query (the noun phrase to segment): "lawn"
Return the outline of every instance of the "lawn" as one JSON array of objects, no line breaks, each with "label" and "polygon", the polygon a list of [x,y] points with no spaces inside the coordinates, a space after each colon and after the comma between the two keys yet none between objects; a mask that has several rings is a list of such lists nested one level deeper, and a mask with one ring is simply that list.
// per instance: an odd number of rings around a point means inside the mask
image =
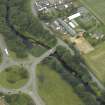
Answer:
[{"label": "lawn", "polygon": [[89,9],[101,22],[105,25],[105,0],[79,0],[82,4],[83,2],[83,5]]},{"label": "lawn", "polygon": [[77,96],[73,90],[73,88],[62,79],[58,73],[46,66],[42,65],[38,65],[37,68],[37,72],[36,72],[38,80],[37,82],[38,86],[38,90],[40,95],[42,98],[46,103],[46,105],[84,105],[84,104],[78,96]]},{"label": "lawn", "polygon": [[25,84],[26,84],[26,83],[28,80],[28,72],[22,67],[17,66],[13,66],[13,67],[8,68],[1,72],[0,73],[0,85],[1,87],[12,88],[16,89],[19,88]]},{"label": "lawn", "polygon": [[43,47],[39,45],[33,45],[35,46],[31,49],[30,50],[29,52],[34,56],[37,57],[39,57],[44,54],[44,53],[48,50]]},{"label": "lawn", "polygon": [[105,42],[103,43],[102,43],[95,48],[95,50],[88,54],[84,55],[84,57],[87,63],[91,69],[92,71],[101,82],[105,85]]},{"label": "lawn", "polygon": [[7,104],[5,105],[36,105],[30,97],[30,96],[27,95],[22,93],[16,94],[4,94],[0,93],[0,97],[5,96],[4,99]]}]

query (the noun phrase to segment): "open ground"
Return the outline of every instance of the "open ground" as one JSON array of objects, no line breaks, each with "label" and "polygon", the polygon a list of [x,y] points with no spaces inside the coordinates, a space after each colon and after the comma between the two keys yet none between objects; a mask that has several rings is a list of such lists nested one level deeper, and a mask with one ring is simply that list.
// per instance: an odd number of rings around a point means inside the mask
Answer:
[{"label": "open ground", "polygon": [[[48,105],[84,105],[84,104],[81,100],[75,93],[72,87],[63,80],[57,72],[47,66],[43,65],[38,65],[37,68],[36,74],[38,79],[37,86],[38,84],[38,89],[39,93],[42,98],[46,103]],[[43,79],[43,80],[41,79],[42,77]]]},{"label": "open ground", "polygon": [[87,63],[91,69],[92,71],[100,81],[104,84],[105,84],[105,42],[101,44],[96,47],[94,51],[93,51],[88,54],[84,55],[84,57]]},{"label": "open ground", "polygon": [[105,12],[105,0],[79,0],[82,4],[83,2],[83,5],[91,11],[105,26],[105,14],[104,16]]}]

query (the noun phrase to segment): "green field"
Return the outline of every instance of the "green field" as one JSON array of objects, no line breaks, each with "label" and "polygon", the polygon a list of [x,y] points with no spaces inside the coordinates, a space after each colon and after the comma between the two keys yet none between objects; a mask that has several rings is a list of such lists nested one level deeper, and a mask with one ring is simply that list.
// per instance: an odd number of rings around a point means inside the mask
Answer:
[{"label": "green field", "polygon": [[101,82],[105,85],[105,42],[101,44],[96,47],[94,51],[86,55],[84,55],[84,57],[87,63],[91,69],[92,71]]},{"label": "green field", "polygon": [[73,88],[64,81],[54,70],[52,70],[46,66],[38,65],[37,70],[38,85],[38,89],[39,93],[42,98],[46,103],[46,105],[84,105],[84,103],[82,103],[81,99],[77,96],[73,90]]},{"label": "green field", "polygon": [[0,73],[0,86],[2,87],[11,88],[15,88],[15,89],[19,88],[25,84],[26,84],[26,83],[28,80],[28,73],[24,68],[16,66],[14,66],[9,68],[8,68],[1,72]]},{"label": "green field", "polygon": [[79,0],[82,4],[92,12],[105,26],[105,0]]}]

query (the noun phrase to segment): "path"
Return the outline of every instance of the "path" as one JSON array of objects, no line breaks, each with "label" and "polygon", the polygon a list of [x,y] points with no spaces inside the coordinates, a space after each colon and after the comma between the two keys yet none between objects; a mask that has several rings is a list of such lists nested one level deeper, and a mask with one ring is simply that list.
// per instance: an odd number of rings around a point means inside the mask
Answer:
[{"label": "path", "polygon": [[[45,105],[45,104],[37,92],[36,78],[35,71],[37,69],[35,69],[37,65],[38,64],[51,54],[55,52],[56,48],[56,46],[53,48],[44,53],[42,56],[36,58],[34,57],[33,56],[28,59],[22,60],[13,59],[6,55],[6,53],[4,51],[5,47],[6,49],[7,47],[3,38],[1,34],[0,37],[0,47],[2,51],[3,55],[3,61],[1,65],[0,66],[0,72],[1,72],[7,68],[14,65],[23,65],[23,68],[24,66],[27,70],[29,74],[29,81],[22,87],[18,89],[12,89],[4,88],[0,88],[0,92],[2,92],[8,94],[8,93],[10,94],[14,94],[20,92],[20,91],[25,93],[31,96],[31,97],[36,104],[37,105]],[[32,90],[29,90],[29,87],[32,87]]]}]

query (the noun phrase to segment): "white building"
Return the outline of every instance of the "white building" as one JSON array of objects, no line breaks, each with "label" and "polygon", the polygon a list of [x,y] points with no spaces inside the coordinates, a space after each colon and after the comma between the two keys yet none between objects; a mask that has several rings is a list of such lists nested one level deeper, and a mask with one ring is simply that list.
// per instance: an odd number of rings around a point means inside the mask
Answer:
[{"label": "white building", "polygon": [[4,49],[4,50],[7,56],[9,55],[7,48]]},{"label": "white building", "polygon": [[76,24],[74,24],[71,22],[69,22],[69,25],[73,28],[77,27],[74,25]]},{"label": "white building", "polygon": [[68,17],[69,20],[72,20],[76,18],[81,16],[81,14],[79,13],[77,13]]}]

